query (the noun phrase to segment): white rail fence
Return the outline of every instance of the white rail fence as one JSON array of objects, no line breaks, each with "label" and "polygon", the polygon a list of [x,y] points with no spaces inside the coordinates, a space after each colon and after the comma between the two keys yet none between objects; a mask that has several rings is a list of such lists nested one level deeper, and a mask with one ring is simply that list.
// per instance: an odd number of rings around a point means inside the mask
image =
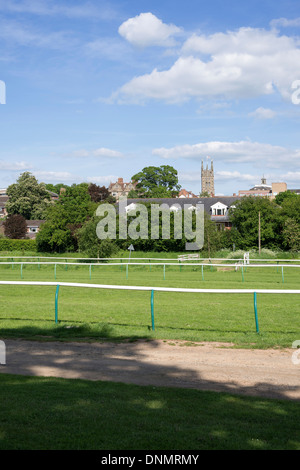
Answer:
[{"label": "white rail fence", "polygon": [[200,289],[182,288],[160,287],[138,286],[108,285],[98,284],[79,283],[59,282],[61,283],[53,282],[25,281],[0,281],[0,285],[31,286],[51,286],[56,287],[55,296],[55,323],[58,323],[58,296],[60,287],[90,288],[95,289],[123,290],[140,291],[147,291],[151,293],[151,298],[150,302],[151,306],[151,314],[152,330],[155,330],[154,313],[154,293],[157,292],[181,293],[216,294],[253,294],[254,310],[256,332],[259,333],[257,302],[257,294],[264,294],[272,295],[283,294],[285,295],[290,294],[300,294],[300,290],[264,289]]}]

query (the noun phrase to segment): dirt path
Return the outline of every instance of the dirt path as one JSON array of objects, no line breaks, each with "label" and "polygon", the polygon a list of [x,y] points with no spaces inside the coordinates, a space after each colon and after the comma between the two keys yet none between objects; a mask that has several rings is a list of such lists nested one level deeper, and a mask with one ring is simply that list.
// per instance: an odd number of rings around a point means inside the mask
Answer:
[{"label": "dirt path", "polygon": [[211,343],[193,343],[193,345],[184,342],[158,341],[140,341],[129,343],[76,343],[42,342],[15,340],[5,340],[6,352],[6,365],[0,365],[0,373],[93,380],[112,381],[142,385],[192,388],[201,390],[222,391],[233,393],[273,398],[300,400],[300,364],[296,365],[292,361],[293,349],[285,350],[259,350],[231,349],[230,345]]}]

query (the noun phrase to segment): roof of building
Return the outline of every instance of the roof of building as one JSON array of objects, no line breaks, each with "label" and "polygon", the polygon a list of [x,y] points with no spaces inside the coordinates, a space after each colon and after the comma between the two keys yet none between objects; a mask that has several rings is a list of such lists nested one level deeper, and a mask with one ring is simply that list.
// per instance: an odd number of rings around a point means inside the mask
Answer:
[{"label": "roof of building", "polygon": [[174,205],[179,205],[182,209],[186,205],[191,205],[196,206],[196,204],[204,204],[204,209],[209,215],[211,207],[218,202],[220,202],[228,207],[229,207],[237,201],[243,198],[242,197],[236,196],[216,196],[212,197],[208,197],[186,198],[127,198],[127,205],[134,203],[139,203],[166,204],[170,207]]},{"label": "roof of building", "polygon": [[272,190],[272,186],[264,184],[257,184],[259,185],[255,185],[252,189],[251,187],[250,191],[261,190],[271,191]]}]

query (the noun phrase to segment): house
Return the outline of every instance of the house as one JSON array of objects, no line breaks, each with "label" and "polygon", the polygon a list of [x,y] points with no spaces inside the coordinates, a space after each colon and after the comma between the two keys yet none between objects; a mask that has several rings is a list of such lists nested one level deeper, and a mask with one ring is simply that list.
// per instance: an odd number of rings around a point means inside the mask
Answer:
[{"label": "house", "polygon": [[[45,221],[43,220],[26,220],[27,230],[27,232],[24,238],[35,239],[38,232],[41,226]],[[4,221],[1,221],[0,224],[0,234],[4,235]]]},{"label": "house", "polygon": [[0,194],[0,219],[1,219],[7,216],[6,205],[9,199],[7,195],[4,195]]},{"label": "house", "polygon": [[239,196],[224,196],[218,197],[213,197],[179,198],[143,198],[127,199],[126,213],[136,208],[136,204],[148,203],[168,206],[171,211],[177,212],[185,208],[190,209],[196,209],[197,204],[202,204],[205,211],[212,221],[216,223],[218,230],[231,230],[232,225],[229,219],[229,209],[234,207],[235,202],[241,199]]},{"label": "house", "polygon": [[38,232],[41,226],[45,221],[46,220],[26,220],[27,228],[27,233],[26,238],[35,239]]},{"label": "house", "polygon": [[110,192],[111,196],[115,197],[116,200],[119,201],[120,197],[127,197],[129,193],[131,190],[135,190],[136,186],[137,183],[133,182],[125,183],[122,178],[118,178],[117,182],[113,183],[111,182],[108,188],[109,193]]},{"label": "house", "polygon": [[184,190],[186,189],[181,189],[179,192],[178,197],[181,198],[194,198],[198,196],[194,195],[191,191]]}]

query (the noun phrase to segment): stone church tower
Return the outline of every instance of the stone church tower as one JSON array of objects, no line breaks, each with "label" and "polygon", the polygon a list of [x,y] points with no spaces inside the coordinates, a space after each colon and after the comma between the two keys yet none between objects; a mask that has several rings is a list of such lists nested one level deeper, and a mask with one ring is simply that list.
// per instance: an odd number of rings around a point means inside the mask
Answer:
[{"label": "stone church tower", "polygon": [[203,162],[202,160],[201,171],[201,193],[205,193],[207,192],[210,196],[214,196],[215,192],[214,187],[214,176],[213,161],[211,161],[211,167],[210,171],[207,164],[206,169],[203,168]]}]

